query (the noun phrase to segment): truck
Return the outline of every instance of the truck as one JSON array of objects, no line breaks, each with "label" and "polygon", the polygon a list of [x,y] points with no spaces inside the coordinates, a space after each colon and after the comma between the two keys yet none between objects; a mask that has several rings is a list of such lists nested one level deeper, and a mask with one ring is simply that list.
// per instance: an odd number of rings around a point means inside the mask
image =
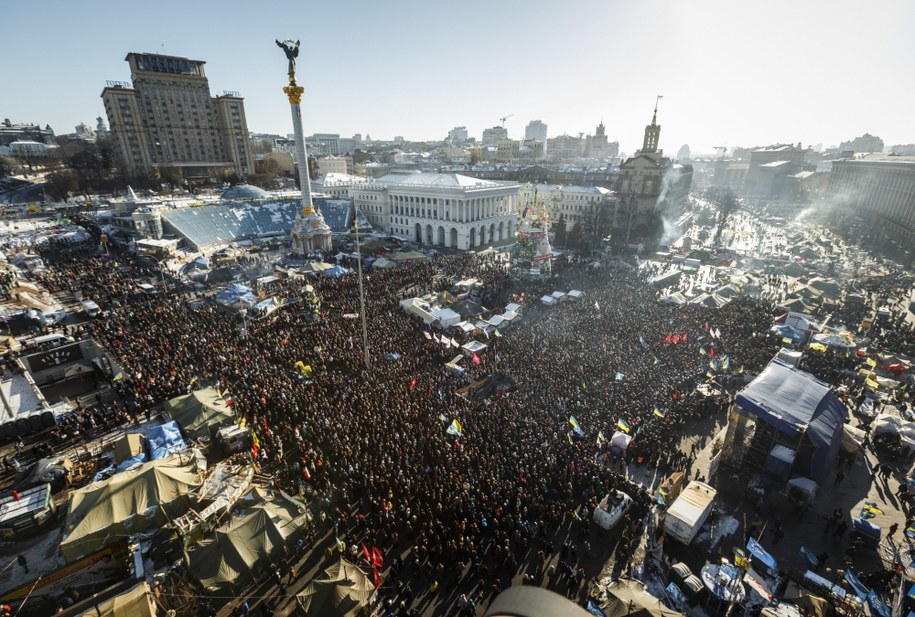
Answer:
[{"label": "truck", "polygon": [[101,310],[98,304],[91,300],[87,299],[82,302],[82,306],[84,311],[89,318],[94,318],[100,315]]},{"label": "truck", "polygon": [[618,490],[614,490],[606,495],[595,509],[592,516],[594,522],[600,527],[605,530],[610,530],[616,525],[631,506],[632,500],[630,496]]},{"label": "truck", "polygon": [[674,539],[686,545],[690,544],[704,524],[713,508],[717,492],[714,488],[704,482],[696,481],[691,481],[667,510],[664,521],[664,532]]}]

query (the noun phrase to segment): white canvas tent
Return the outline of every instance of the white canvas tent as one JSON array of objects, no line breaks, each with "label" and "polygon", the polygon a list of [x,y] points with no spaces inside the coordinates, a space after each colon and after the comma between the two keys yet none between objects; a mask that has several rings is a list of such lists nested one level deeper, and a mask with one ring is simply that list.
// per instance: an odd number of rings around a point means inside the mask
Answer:
[{"label": "white canvas tent", "polygon": [[471,341],[461,346],[465,356],[470,357],[475,353],[479,354],[488,348],[488,345],[485,344],[478,341]]},{"label": "white canvas tent", "polygon": [[461,320],[460,314],[448,308],[436,308],[431,313],[433,320],[437,320],[441,323],[442,327],[450,327],[458,324]]}]

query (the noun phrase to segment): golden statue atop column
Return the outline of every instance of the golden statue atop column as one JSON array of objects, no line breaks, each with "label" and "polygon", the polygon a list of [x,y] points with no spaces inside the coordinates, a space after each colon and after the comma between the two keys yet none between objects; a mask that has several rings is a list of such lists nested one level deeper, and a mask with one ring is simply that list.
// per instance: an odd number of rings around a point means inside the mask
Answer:
[{"label": "golden statue atop column", "polygon": [[288,85],[282,89],[287,96],[291,107],[295,135],[296,155],[302,198],[302,207],[291,231],[293,253],[300,256],[306,256],[316,250],[329,251],[331,247],[331,231],[324,220],[319,210],[315,208],[312,199],[308,166],[308,160],[301,117],[301,99],[305,89],[297,84],[295,69],[301,41],[292,39],[283,41],[275,40],[276,44],[284,51],[288,61]]}]

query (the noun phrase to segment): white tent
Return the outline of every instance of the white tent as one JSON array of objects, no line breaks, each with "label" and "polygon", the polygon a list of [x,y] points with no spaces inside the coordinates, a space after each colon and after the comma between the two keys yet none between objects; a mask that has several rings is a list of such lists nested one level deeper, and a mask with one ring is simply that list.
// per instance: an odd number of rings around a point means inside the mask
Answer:
[{"label": "white tent", "polygon": [[456,328],[458,328],[464,332],[467,333],[474,331],[475,329],[474,325],[465,321],[463,321],[453,325]]},{"label": "white tent", "polygon": [[494,315],[487,321],[490,325],[497,328],[501,326],[506,322],[505,318],[499,315]]},{"label": "white tent", "polygon": [[456,312],[448,308],[439,308],[432,311],[431,314],[432,318],[439,321],[443,327],[450,327],[458,324],[461,320],[461,316]]},{"label": "white tent", "polygon": [[516,303],[510,303],[506,305],[505,310],[507,312],[511,312],[520,313],[521,311],[521,305],[520,305]]},{"label": "white tent", "polygon": [[559,291],[555,291],[551,294],[554,299],[555,299],[559,301],[563,301],[567,299],[566,297],[567,295],[566,293]]},{"label": "white tent", "polygon": [[478,341],[471,341],[461,346],[461,348],[466,356],[470,357],[475,353],[479,354],[480,353],[488,348],[488,345],[485,344]]},{"label": "white tent", "polygon": [[577,299],[581,298],[584,294],[584,293],[578,290],[573,289],[569,291],[567,295],[571,298],[576,299]]},{"label": "white tent", "polygon": [[631,436],[621,431],[616,431],[611,438],[611,445],[621,450],[627,449],[630,442],[631,442],[632,438]]},{"label": "white tent", "polygon": [[552,305],[557,303],[557,300],[553,297],[549,295],[543,295],[545,296],[541,297],[541,302],[548,305]]}]

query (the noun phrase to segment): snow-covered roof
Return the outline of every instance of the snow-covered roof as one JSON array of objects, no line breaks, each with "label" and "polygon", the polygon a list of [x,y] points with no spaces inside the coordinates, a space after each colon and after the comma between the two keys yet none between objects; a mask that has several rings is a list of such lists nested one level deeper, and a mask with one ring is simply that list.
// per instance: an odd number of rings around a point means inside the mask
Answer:
[{"label": "snow-covered roof", "polygon": [[374,182],[386,184],[390,186],[415,186],[420,187],[425,186],[436,187],[469,188],[496,187],[506,185],[503,183],[475,178],[455,173],[442,174],[438,173],[415,173],[411,174],[389,174],[378,179]]}]

